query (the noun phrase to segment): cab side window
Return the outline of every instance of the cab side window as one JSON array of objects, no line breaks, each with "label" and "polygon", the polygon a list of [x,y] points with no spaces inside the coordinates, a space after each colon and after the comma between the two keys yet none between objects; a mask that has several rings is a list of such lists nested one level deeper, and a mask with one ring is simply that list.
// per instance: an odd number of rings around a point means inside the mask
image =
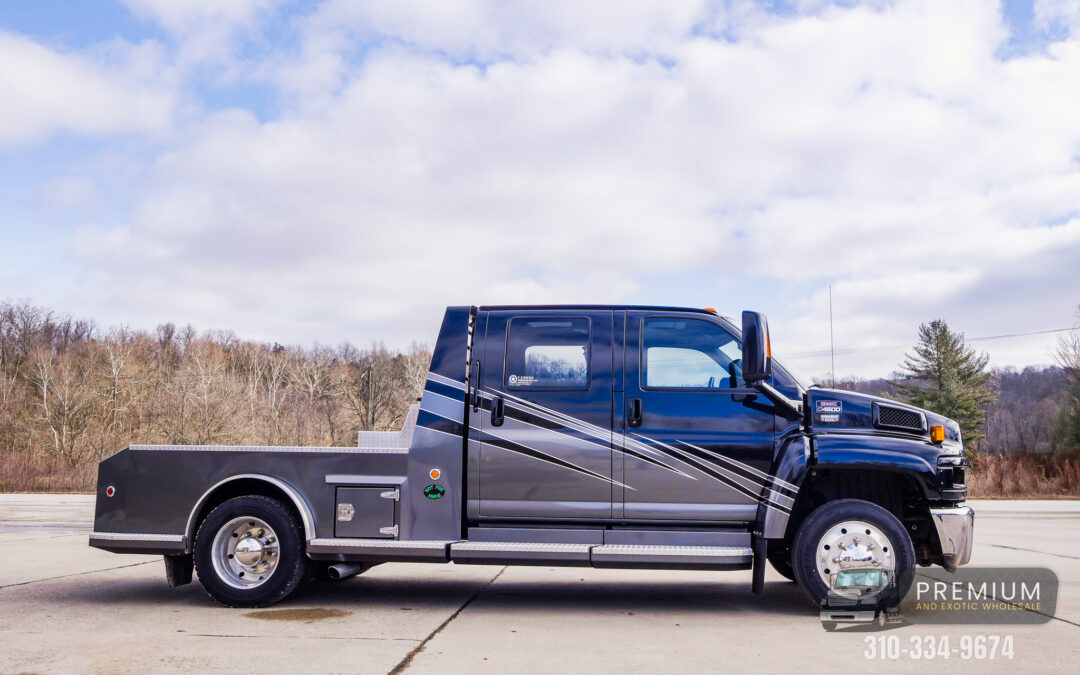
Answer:
[{"label": "cab side window", "polygon": [[694,319],[655,317],[642,320],[642,367],[644,387],[652,389],[728,389],[745,387],[742,377],[741,346],[734,336],[722,327],[710,321]]},{"label": "cab side window", "polygon": [[591,324],[588,317],[515,317],[509,322],[505,363],[504,384],[508,389],[585,389],[589,385]]}]

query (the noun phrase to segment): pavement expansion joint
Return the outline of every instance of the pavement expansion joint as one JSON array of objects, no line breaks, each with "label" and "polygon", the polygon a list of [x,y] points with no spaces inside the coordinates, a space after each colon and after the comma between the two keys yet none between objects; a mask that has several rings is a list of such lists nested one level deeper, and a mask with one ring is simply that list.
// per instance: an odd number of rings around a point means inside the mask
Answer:
[{"label": "pavement expansion joint", "polygon": [[506,571],[507,566],[503,566],[490,580],[479,588],[449,617],[443,622],[417,646],[412,650],[391,670],[389,675],[397,675],[405,671],[411,664],[414,657],[422,652],[429,641],[438,635],[488,588]]},{"label": "pavement expansion joint", "polygon": [[101,569],[62,575],[46,578],[8,584],[0,586],[0,590],[8,588],[61,579],[92,574],[143,565],[159,562],[158,560],[151,560],[136,563]]}]

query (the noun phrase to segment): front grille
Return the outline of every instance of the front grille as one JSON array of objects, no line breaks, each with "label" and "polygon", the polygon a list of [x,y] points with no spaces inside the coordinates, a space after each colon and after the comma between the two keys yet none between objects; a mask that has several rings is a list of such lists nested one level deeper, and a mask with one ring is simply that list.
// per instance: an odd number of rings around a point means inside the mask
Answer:
[{"label": "front grille", "polygon": [[901,408],[891,406],[877,405],[877,411],[876,422],[877,426],[918,431],[924,431],[924,419],[921,413]]}]

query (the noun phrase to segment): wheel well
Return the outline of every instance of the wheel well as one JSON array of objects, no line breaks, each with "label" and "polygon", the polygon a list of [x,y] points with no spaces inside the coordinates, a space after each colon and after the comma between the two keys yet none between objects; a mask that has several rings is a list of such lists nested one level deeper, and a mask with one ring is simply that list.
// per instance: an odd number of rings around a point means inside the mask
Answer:
[{"label": "wheel well", "polygon": [[193,549],[195,537],[202,523],[211,511],[232,498],[249,495],[259,495],[277,499],[294,512],[301,521],[306,523],[305,514],[301,512],[293,498],[285,489],[263,478],[251,477],[241,477],[219,484],[203,497],[201,503],[196,506],[196,510],[189,522],[188,540],[187,545],[189,550]]},{"label": "wheel well", "polygon": [[849,498],[865,500],[882,507],[897,517],[911,536],[916,553],[916,559],[921,562],[933,558],[932,526],[928,517],[928,506],[925,496],[914,478],[902,473],[878,470],[834,469],[815,469],[810,472],[800,490],[788,521],[785,536],[778,549],[789,550],[800,524],[812,511],[830,501]]}]

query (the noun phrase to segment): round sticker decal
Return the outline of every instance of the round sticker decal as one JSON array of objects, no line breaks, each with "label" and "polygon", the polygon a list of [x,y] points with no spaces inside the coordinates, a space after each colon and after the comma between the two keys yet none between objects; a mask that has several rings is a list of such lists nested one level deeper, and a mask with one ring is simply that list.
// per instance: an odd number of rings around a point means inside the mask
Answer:
[{"label": "round sticker decal", "polygon": [[441,485],[437,484],[433,484],[425,487],[423,491],[424,495],[428,498],[434,500],[440,499],[443,495],[446,489]]}]

